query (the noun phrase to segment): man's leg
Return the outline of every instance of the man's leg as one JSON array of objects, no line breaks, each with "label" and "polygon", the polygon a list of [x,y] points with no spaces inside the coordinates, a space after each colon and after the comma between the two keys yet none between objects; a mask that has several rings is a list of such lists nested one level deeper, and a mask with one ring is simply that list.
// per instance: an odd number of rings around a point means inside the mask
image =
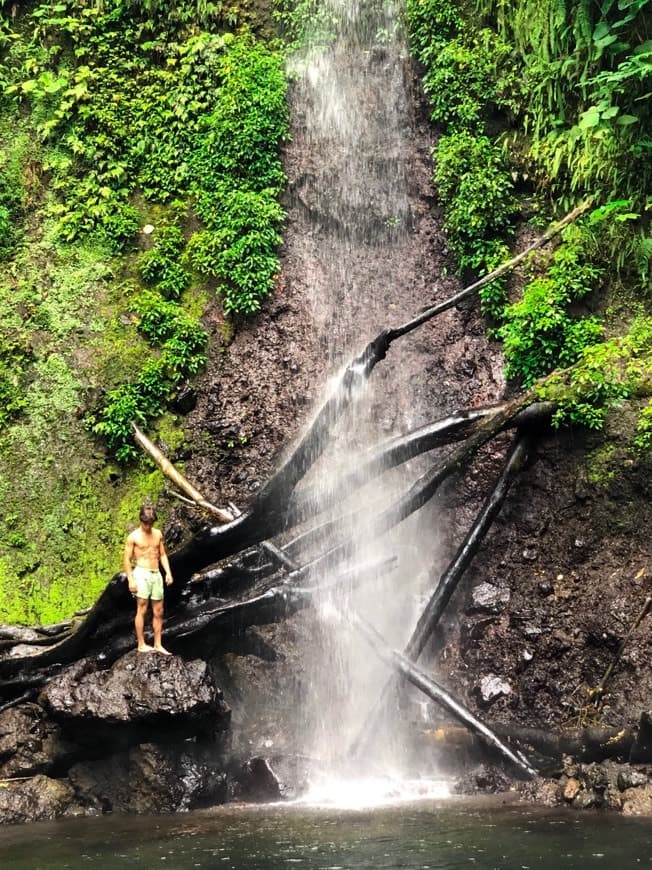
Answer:
[{"label": "man's leg", "polygon": [[153,615],[154,649],[156,651],[170,656],[170,653],[162,645],[162,635],[163,617],[164,605],[162,600],[154,601],[153,599],[152,603]]},{"label": "man's leg", "polygon": [[137,647],[139,652],[147,652],[152,650],[152,648],[149,644],[145,643],[144,636],[144,625],[148,604],[148,599],[144,598],[137,598],[137,607],[134,625],[137,639]]}]

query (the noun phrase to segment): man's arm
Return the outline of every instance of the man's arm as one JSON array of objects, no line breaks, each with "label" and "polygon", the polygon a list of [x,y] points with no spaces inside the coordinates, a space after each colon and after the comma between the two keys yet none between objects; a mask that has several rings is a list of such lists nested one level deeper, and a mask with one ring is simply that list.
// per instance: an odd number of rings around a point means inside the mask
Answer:
[{"label": "man's arm", "polygon": [[173,579],[165,546],[162,535],[161,537],[159,547],[159,560],[165,571],[165,581],[166,585],[170,585],[173,583]]},{"label": "man's arm", "polygon": [[132,563],[134,556],[134,542],[130,535],[127,537],[123,554],[123,564],[124,570],[127,576],[130,593],[136,592],[137,587],[134,581]]}]

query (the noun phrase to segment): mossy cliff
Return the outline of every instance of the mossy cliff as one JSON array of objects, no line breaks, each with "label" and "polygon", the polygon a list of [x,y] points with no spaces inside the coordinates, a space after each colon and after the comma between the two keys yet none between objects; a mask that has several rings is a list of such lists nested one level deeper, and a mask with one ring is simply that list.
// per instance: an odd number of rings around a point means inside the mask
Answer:
[{"label": "mossy cliff", "polygon": [[283,64],[268,12],[261,19],[241,5],[115,2],[98,4],[75,1],[5,6],[0,14],[0,308],[0,482],[3,510],[0,520],[0,620],[53,622],[91,604],[110,576],[119,570],[122,542],[144,496],[158,503],[165,520],[162,476],[138,456],[130,436],[132,419],[172,450],[184,441],[176,397],[230,332],[233,313],[255,311],[274,285],[282,212],[276,198],[285,181],[277,153],[287,128]]},{"label": "mossy cliff", "polygon": [[[277,285],[285,178],[279,154],[288,130],[283,46],[272,21],[277,16],[295,41],[306,23],[319,21],[328,44],[328,20],[313,3],[278,3],[274,15],[270,6],[158,0],[68,1],[5,5],[0,16],[0,427],[0,619],[53,622],[90,603],[120,564],[120,546],[143,496],[158,502],[164,520],[172,504],[162,495],[163,479],[137,452],[130,435],[134,419],[183,467],[185,437],[180,394]],[[487,329],[502,342],[513,388],[538,383],[561,406],[554,422],[600,429],[610,408],[627,401],[636,411],[627,448],[631,462],[640,462],[652,439],[652,409],[649,403],[651,314],[649,208],[651,119],[644,110],[651,66],[650,15],[643,0],[597,3],[455,3],[450,0],[408,0],[405,21],[437,134],[433,179],[456,267],[466,279],[485,274],[525,244],[553,218],[585,198],[593,203],[580,222],[508,280],[490,283],[481,294]],[[223,440],[230,454],[249,433],[236,432]],[[223,370],[224,389],[240,389],[230,372]]]}]

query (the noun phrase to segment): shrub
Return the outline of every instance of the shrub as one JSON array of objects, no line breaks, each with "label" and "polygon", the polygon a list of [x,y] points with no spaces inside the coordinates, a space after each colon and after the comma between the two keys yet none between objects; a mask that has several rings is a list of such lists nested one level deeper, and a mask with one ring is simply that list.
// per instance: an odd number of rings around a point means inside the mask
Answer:
[{"label": "shrub", "polygon": [[513,183],[507,171],[502,151],[485,136],[475,136],[467,131],[460,131],[441,138],[437,151],[434,179],[446,210],[445,224],[451,248],[456,255],[461,269],[470,268],[482,275],[495,265],[497,248],[495,241],[511,228],[511,222],[516,206],[512,191]]},{"label": "shrub", "polygon": [[190,276],[180,263],[179,258],[185,246],[185,239],[181,230],[173,224],[159,228],[156,233],[156,239],[154,247],[142,255],[139,264],[140,273],[146,282],[156,285],[163,296],[168,299],[178,300],[183,292],[190,285]]},{"label": "shrub", "polygon": [[503,323],[498,332],[504,343],[508,377],[519,377],[526,386],[558,367],[569,366],[579,359],[584,350],[601,339],[603,331],[602,321],[595,316],[579,317],[572,314],[572,305],[583,298],[595,288],[602,278],[603,272],[587,255],[587,237],[577,227],[565,233],[565,241],[554,254],[547,274],[532,281],[524,288],[521,300],[506,308]]},{"label": "shrub", "polygon": [[434,57],[423,78],[424,88],[429,100],[432,120],[449,131],[464,129],[482,131],[484,122],[490,114],[498,108],[516,108],[518,89],[516,75],[507,61],[512,50],[492,31],[486,28],[473,36],[466,34],[445,44]]}]

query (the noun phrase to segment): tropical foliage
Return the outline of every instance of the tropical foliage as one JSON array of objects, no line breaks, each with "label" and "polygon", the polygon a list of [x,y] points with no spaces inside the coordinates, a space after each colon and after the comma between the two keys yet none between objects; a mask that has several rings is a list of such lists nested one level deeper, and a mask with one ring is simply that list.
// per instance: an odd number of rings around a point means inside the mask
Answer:
[{"label": "tropical foliage", "polygon": [[[173,398],[204,364],[209,340],[218,344],[229,332],[228,317],[258,310],[274,283],[283,213],[277,198],[285,183],[278,149],[287,132],[284,62],[278,43],[261,37],[271,27],[244,4],[198,0],[103,0],[39,0],[0,7],[0,482],[4,510],[0,522],[0,609],[6,619],[56,619],[88,603],[113,571],[126,525],[144,494],[156,498],[163,481],[144,462],[136,463],[131,424],[136,421],[174,448],[181,436]],[[219,334],[210,336],[204,326],[207,307]]]},{"label": "tropical foliage", "polygon": [[[620,287],[624,295],[639,300],[631,312],[649,304],[652,243],[649,230],[652,182],[652,42],[650,4],[645,0],[476,0],[472,4],[448,0],[407,0],[407,16],[413,51],[424,69],[424,85],[434,121],[443,132],[435,153],[435,180],[443,206],[450,243],[461,271],[484,275],[506,258],[517,210],[525,211],[535,226],[588,197],[595,209],[575,230],[567,233],[555,255],[539,260],[539,272],[524,287],[521,299],[508,301],[504,285],[488,284],[482,291],[484,309],[497,323],[496,334],[503,339],[509,374],[527,384],[557,368],[583,359],[611,327],[600,291],[608,284]],[[598,406],[618,397],[607,390],[596,390],[591,400],[579,403],[556,418],[595,426],[604,417]],[[646,410],[640,423],[643,443],[649,414]]]}]

